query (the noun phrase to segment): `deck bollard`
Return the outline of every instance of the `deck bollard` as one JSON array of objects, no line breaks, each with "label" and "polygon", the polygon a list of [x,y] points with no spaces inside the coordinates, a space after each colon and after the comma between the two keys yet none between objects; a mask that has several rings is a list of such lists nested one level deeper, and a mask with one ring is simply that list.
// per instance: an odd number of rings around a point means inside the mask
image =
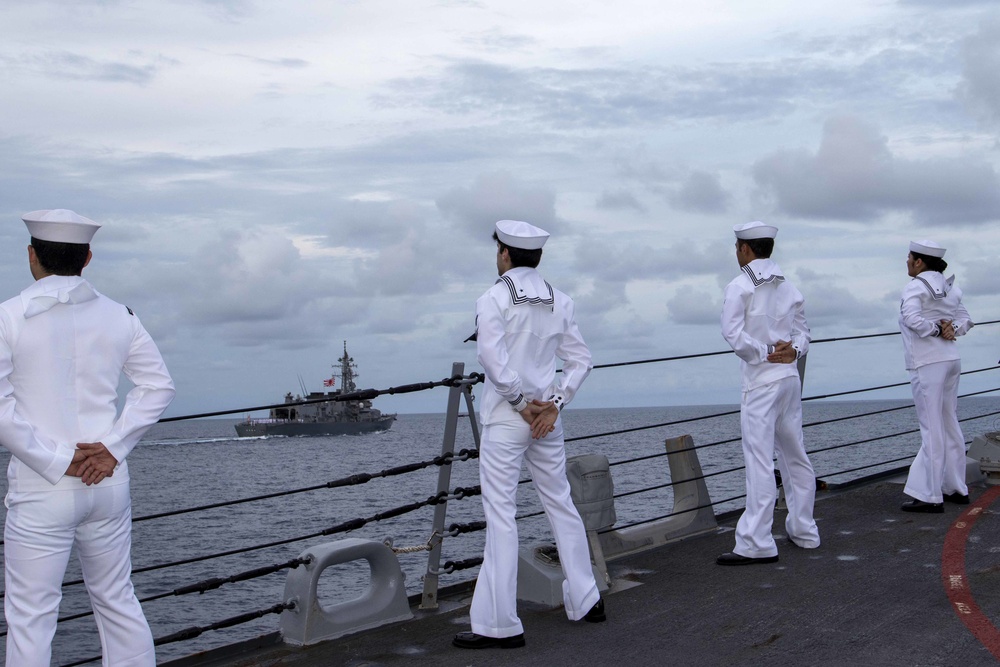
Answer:
[{"label": "deck bollard", "polygon": [[[284,597],[286,601],[296,600],[296,609],[283,611],[280,618],[280,632],[285,643],[296,645],[309,645],[348,634],[398,621],[412,618],[406,594],[403,575],[397,557],[390,548],[380,542],[354,538],[309,547],[299,557],[311,557],[313,562],[290,571],[286,583]],[[324,604],[318,599],[317,590],[320,577],[327,567],[364,559],[370,567],[371,585],[359,597],[331,605]]]},{"label": "deck bollard", "polygon": [[572,499],[583,521],[587,534],[596,580],[601,591],[607,590],[611,582],[598,531],[613,526],[617,520],[614,503],[614,486],[607,457],[602,454],[587,454],[567,458],[567,476],[570,482]]},{"label": "deck bollard", "polygon": [[665,443],[673,488],[673,505],[670,515],[658,520],[626,528],[602,532],[600,536],[604,554],[609,559],[637,552],[684,538],[717,530],[718,526],[693,440],[690,434],[668,439]]}]

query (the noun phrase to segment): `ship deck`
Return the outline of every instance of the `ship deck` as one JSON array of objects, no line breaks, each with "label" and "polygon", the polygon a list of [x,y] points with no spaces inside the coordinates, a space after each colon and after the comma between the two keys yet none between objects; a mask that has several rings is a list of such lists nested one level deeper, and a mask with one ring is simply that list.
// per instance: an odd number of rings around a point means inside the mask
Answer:
[{"label": "ship deck", "polygon": [[945,505],[945,515],[902,513],[898,507],[904,499],[899,477],[819,493],[815,512],[824,544],[817,550],[801,550],[784,539],[783,511],[776,512],[775,531],[781,559],[774,564],[733,567],[716,566],[715,556],[732,548],[736,516],[720,517],[720,531],[611,561],[608,568],[615,582],[605,596],[608,619],[604,624],[570,623],[561,609],[551,610],[519,604],[528,646],[519,649],[470,651],[450,647],[452,635],[468,628],[469,589],[453,591],[436,612],[414,611],[416,618],[302,649],[274,644],[274,637],[168,663],[173,667],[434,665],[439,667],[519,665],[679,664],[689,666],[746,665],[992,665],[1000,655],[1000,487],[973,486],[970,506]]}]

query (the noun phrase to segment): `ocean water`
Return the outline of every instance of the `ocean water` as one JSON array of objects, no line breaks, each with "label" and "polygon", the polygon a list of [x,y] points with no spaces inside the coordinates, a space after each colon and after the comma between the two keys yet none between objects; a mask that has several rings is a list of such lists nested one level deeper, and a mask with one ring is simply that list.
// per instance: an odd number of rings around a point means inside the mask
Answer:
[{"label": "ocean water", "polygon": [[[444,415],[400,415],[391,431],[363,436],[237,439],[231,419],[199,420],[156,425],[129,457],[134,517],[318,485],[359,472],[373,473],[407,463],[431,459],[441,453]],[[133,564],[136,570],[314,534],[336,524],[429,498],[437,490],[438,466],[357,486],[317,490],[133,524]],[[705,474],[742,467],[738,415],[717,416],[679,424],[598,437],[587,436],[731,412],[739,406],[690,406],[654,408],[569,410],[563,415],[568,439],[567,454],[602,453],[610,458],[616,493],[639,492],[616,500],[618,526],[669,514],[673,500],[670,488],[642,491],[669,481],[669,469],[665,455],[627,464],[632,459],[662,454],[664,439],[690,433],[699,447],[698,454]],[[881,437],[917,429],[912,407],[864,417],[860,415],[909,405],[904,401],[819,401],[804,404],[805,423],[857,417],[805,428],[806,444],[818,476],[834,483],[908,463],[908,459],[845,474],[841,471],[914,455],[920,443],[918,434]],[[288,561],[311,545],[346,537],[393,540],[395,547],[424,545],[430,536],[433,509],[426,507],[397,518],[375,522],[344,535],[297,540],[288,544],[134,574],[133,578],[139,598],[165,594],[187,584]],[[155,638],[280,603],[287,570],[200,594],[174,596],[143,603]],[[270,615],[244,625],[205,633],[194,640],[158,647],[161,661],[275,631],[279,617]],[[61,665],[101,654],[92,617],[59,623],[52,664]],[[368,582],[364,567],[345,565],[324,576],[323,595],[327,602],[353,598]],[[482,555],[482,531],[445,539],[441,563]],[[743,470],[710,476],[706,481],[713,501],[736,497],[744,492]],[[409,593],[420,592],[427,552],[400,555]],[[449,503],[446,524],[483,519],[479,496]],[[999,397],[961,399],[960,418],[1000,411]],[[90,610],[83,585],[65,587],[61,616]],[[478,462],[454,462],[450,488],[478,485]],[[546,540],[549,534],[544,516],[519,522],[522,545]],[[1000,430],[1000,417],[990,416],[962,423],[967,440],[985,432]],[[530,514],[541,509],[533,488],[523,484],[519,496],[519,514]],[[455,450],[474,447],[468,418],[460,419]],[[474,578],[476,568],[441,576],[441,586]],[[717,505],[716,513],[742,507],[741,499]],[[80,579],[79,567],[73,558],[66,581]],[[0,464],[5,465],[10,455],[0,449]],[[862,440],[872,440],[859,445],[838,447]]]}]

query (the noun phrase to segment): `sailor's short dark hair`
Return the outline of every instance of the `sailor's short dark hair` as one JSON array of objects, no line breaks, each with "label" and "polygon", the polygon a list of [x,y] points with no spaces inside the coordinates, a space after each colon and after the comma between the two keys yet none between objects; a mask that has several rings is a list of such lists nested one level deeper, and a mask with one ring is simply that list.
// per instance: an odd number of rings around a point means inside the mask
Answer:
[{"label": "sailor's short dark hair", "polygon": [[90,244],[81,244],[46,241],[32,237],[30,243],[41,266],[50,274],[68,276],[81,275],[83,269],[86,264],[90,248]]},{"label": "sailor's short dark hair", "polygon": [[911,251],[910,253],[915,261],[918,259],[922,260],[925,266],[930,270],[940,272],[944,272],[947,268],[948,264],[943,258],[937,257]]},{"label": "sailor's short dark hair", "polygon": [[769,258],[773,252],[774,242],[774,238],[759,238],[755,239],[739,239],[738,243],[748,245],[756,258]]},{"label": "sailor's short dark hair", "polygon": [[536,268],[540,262],[542,254],[542,248],[530,250],[512,247],[500,241],[496,232],[494,231],[492,239],[499,245],[501,251],[507,249],[511,262],[512,268],[523,267]]}]

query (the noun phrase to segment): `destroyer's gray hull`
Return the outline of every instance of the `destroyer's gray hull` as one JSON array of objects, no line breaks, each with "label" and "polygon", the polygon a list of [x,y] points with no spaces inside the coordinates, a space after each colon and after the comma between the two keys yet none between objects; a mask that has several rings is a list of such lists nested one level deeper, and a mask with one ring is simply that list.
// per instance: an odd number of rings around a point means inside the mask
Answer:
[{"label": "destroyer's gray hull", "polygon": [[376,420],[351,422],[346,421],[316,422],[277,422],[273,423],[251,422],[236,423],[235,428],[239,437],[284,436],[318,436],[357,435],[388,430],[395,419],[395,415],[389,415]]}]

